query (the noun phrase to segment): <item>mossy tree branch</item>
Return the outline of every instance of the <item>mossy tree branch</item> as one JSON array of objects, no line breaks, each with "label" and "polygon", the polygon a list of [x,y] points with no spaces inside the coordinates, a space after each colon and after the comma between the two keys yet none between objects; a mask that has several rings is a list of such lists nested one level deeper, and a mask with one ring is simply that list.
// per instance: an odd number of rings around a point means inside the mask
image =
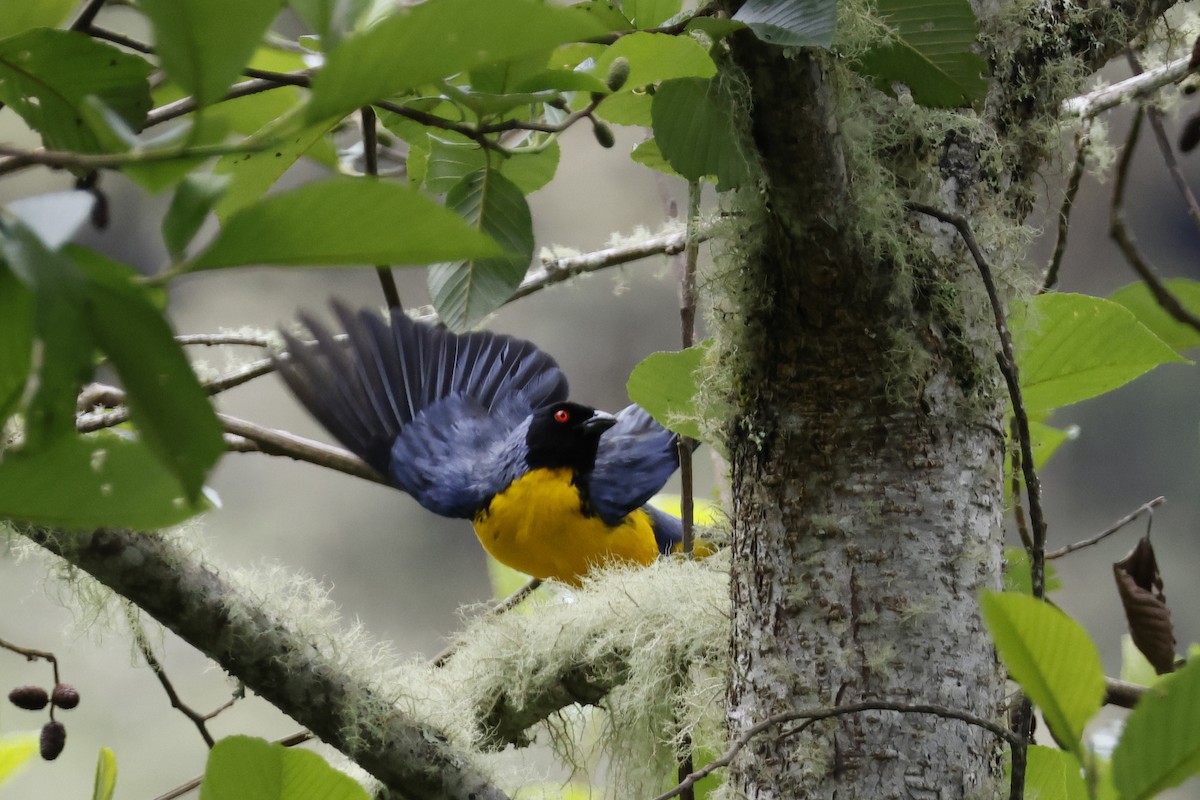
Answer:
[{"label": "mossy tree branch", "polygon": [[405,797],[488,800],[502,800],[507,796],[474,765],[466,752],[451,744],[442,732],[414,721],[381,699],[379,689],[355,678],[342,662],[324,651],[314,642],[290,630],[286,622],[240,591],[213,566],[168,536],[107,529],[75,534],[32,527],[22,532],[28,539],[84,571],[138,606],[273,704],[361,765],[390,789]]}]

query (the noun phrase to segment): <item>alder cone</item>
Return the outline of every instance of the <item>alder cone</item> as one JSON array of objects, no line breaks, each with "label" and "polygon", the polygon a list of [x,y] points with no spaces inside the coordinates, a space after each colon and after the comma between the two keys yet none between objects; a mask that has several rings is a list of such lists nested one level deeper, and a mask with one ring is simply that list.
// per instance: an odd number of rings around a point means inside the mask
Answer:
[{"label": "alder cone", "polygon": [[37,711],[43,709],[48,703],[47,691],[39,686],[26,686],[19,686],[11,690],[8,695],[8,699],[16,706],[26,710]]},{"label": "alder cone", "polygon": [[66,735],[65,726],[57,721],[49,721],[42,727],[40,738],[40,753],[43,760],[54,761],[61,753],[65,746]]},{"label": "alder cone", "polygon": [[80,698],[78,690],[69,684],[59,683],[54,688],[51,696],[51,700],[56,707],[67,710],[73,709],[78,706]]}]

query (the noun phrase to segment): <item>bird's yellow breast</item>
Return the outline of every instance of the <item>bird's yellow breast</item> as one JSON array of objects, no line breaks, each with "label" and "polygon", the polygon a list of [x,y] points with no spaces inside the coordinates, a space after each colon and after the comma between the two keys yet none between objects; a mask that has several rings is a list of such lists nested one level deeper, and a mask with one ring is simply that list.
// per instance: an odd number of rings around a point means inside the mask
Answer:
[{"label": "bird's yellow breast", "polygon": [[509,485],[507,489],[493,497],[489,505],[474,517],[475,531],[484,548],[501,563],[535,577],[556,579],[576,584],[591,567],[614,561],[624,561],[649,564],[657,558],[658,550],[648,515],[639,509],[631,513],[618,526],[610,526],[598,517],[584,515],[579,491],[572,483],[572,471],[568,469],[537,469],[529,472]]}]

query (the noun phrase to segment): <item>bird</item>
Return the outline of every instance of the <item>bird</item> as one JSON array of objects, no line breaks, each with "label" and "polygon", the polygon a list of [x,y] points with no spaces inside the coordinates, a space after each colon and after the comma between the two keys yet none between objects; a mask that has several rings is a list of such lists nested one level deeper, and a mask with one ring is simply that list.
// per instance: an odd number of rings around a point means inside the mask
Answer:
[{"label": "bird", "polygon": [[527,340],[488,331],[457,333],[412,319],[398,308],[386,317],[368,309],[354,311],[334,300],[332,310],[347,335],[341,342],[308,313],[298,318],[313,340],[307,343],[282,330],[286,351],[275,356],[276,368],[292,394],[332,436],[387,480],[436,515],[471,520],[479,543],[498,561],[531,577],[578,585],[594,567],[618,563],[650,564],[661,555],[679,551],[684,533],[681,520],[648,504],[679,466],[678,437],[635,403],[614,414],[568,400],[568,380],[553,358]]}]

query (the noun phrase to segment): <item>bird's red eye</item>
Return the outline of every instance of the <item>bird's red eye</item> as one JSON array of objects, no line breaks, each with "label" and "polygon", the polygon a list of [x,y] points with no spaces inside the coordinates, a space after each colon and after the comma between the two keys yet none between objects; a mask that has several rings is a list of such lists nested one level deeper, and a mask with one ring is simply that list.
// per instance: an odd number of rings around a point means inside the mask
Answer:
[{"label": "bird's red eye", "polygon": [[554,418],[557,422],[562,423],[566,423],[570,418],[570,413],[565,409],[558,409],[554,414]]}]

